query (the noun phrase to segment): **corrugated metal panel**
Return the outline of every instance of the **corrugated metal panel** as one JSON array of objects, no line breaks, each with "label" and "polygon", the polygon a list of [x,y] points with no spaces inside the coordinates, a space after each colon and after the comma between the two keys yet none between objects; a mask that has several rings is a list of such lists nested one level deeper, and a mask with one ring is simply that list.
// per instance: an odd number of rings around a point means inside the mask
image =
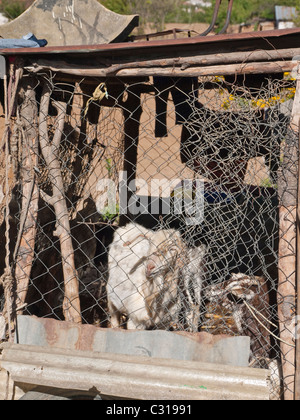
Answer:
[{"label": "corrugated metal panel", "polygon": [[[8,378],[7,377],[7,371],[3,370],[0,366],[0,402],[6,399],[9,400],[18,400],[24,395],[24,391],[20,388],[14,385],[14,382],[9,378],[8,384],[7,382]],[[1,366],[1,357],[0,359],[0,364]]]},{"label": "corrugated metal panel", "polygon": [[275,15],[276,21],[292,21],[297,16],[297,12],[295,7],[281,6],[275,6]]},{"label": "corrugated metal panel", "polygon": [[27,316],[18,316],[17,329],[18,344],[52,347],[57,347],[69,350],[81,350],[105,353],[115,353],[129,355],[146,355],[150,357],[183,360],[197,361],[247,367],[250,355],[250,337],[232,337],[224,335],[212,335],[204,332],[194,333],[159,331],[150,331],[103,329],[90,325],[81,325],[50,319],[45,319]]},{"label": "corrugated metal panel", "polygon": [[92,388],[101,395],[106,395],[123,398],[146,400],[221,400],[269,400],[269,391],[268,386],[269,372],[265,370],[235,367],[197,362],[159,359],[137,356],[107,354],[50,348],[6,343],[2,345],[3,350],[1,363],[3,368],[10,372],[12,379],[16,382],[65,389],[87,391]]}]

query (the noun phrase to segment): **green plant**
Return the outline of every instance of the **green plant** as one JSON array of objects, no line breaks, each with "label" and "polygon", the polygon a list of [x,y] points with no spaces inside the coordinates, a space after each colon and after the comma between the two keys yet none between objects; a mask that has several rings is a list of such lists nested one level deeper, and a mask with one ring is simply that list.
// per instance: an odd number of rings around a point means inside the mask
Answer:
[{"label": "green plant", "polygon": [[16,18],[23,13],[26,9],[26,5],[22,2],[19,1],[3,0],[1,5],[0,8],[1,13],[3,13],[8,19],[12,20]]},{"label": "green plant", "polygon": [[[112,189],[108,188],[108,200],[107,204],[103,209],[101,212],[101,220],[106,223],[111,224],[119,221],[119,219],[120,207],[118,203],[115,203],[115,190],[110,190]],[[108,174],[108,179],[112,179],[114,171],[112,170],[114,169],[113,160],[107,157],[106,162],[106,167]]]},{"label": "green plant", "polygon": [[130,12],[129,8],[129,4],[128,0],[100,0],[100,3],[104,6],[110,10],[114,11],[116,13],[123,14],[127,14]]},{"label": "green plant", "polygon": [[109,207],[110,206],[105,207],[102,212],[101,215],[102,220],[106,223],[107,223],[111,224],[115,222],[118,223],[119,219],[119,212],[120,214],[119,204],[117,204],[116,207],[116,213],[112,213]]},{"label": "green plant", "polygon": [[266,178],[261,181],[261,187],[268,188],[278,189],[278,185],[277,184],[273,184],[270,178],[268,177]]}]

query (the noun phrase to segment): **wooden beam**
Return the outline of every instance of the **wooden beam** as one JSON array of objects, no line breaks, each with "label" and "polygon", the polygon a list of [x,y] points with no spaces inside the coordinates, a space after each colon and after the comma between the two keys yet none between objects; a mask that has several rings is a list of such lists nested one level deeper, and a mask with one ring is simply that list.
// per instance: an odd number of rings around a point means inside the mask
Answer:
[{"label": "wooden beam", "polygon": [[206,66],[198,67],[200,66],[192,66],[185,69],[181,68],[164,68],[158,67],[134,69],[124,69],[117,72],[116,76],[120,77],[137,76],[154,76],[187,77],[216,76],[220,75],[224,76],[238,74],[266,74],[288,72],[293,70],[295,63],[288,61],[277,61],[275,62],[257,62],[233,64],[226,65]]},{"label": "wooden beam", "polygon": [[50,205],[54,207],[56,218],[56,230],[53,234],[59,238],[64,279],[64,296],[63,309],[65,320],[70,322],[81,323],[81,315],[79,293],[79,284],[78,275],[75,265],[74,252],[71,233],[68,210],[66,200],[64,186],[59,157],[59,147],[64,127],[66,114],[67,104],[63,102],[57,102],[53,104],[57,109],[56,130],[52,142],[49,141],[47,120],[49,109],[51,90],[45,81],[40,107],[39,126],[39,135],[41,151],[46,163],[53,192],[51,197],[44,193],[41,194],[43,199]]},{"label": "wooden beam", "polygon": [[[298,180],[297,203],[297,244],[296,267],[296,280],[297,302],[296,301],[297,308],[297,317],[300,317],[300,297],[299,299],[300,293],[300,154],[298,154]],[[296,363],[295,386],[295,400],[300,400],[300,337],[296,336]],[[300,125],[299,125],[298,148],[300,152]],[[297,324],[297,331],[299,334],[298,326]]]},{"label": "wooden beam", "polygon": [[298,160],[298,146],[300,111],[300,73],[298,68],[298,75],[296,92],[292,114],[291,125],[285,141],[284,152],[281,174],[279,181],[279,197],[280,201],[279,216],[279,233],[278,278],[278,309],[280,337],[285,342],[281,342],[281,351],[284,389],[284,396],[285,400],[294,400],[295,368],[295,335],[292,326],[295,317],[296,295],[296,222],[297,208],[298,170],[297,166]]},{"label": "wooden beam", "polygon": [[[15,274],[17,293],[16,308],[24,306],[26,299],[32,267],[34,257],[37,222],[38,212],[39,192],[34,167],[38,167],[38,132],[37,123],[38,113],[35,90],[35,80],[29,79],[25,79],[24,94],[24,99],[20,109],[20,116],[22,124],[21,130],[22,146],[21,174],[22,184],[22,205],[20,226],[14,258],[15,262]],[[22,314],[22,308],[18,313]]]},{"label": "wooden beam", "polygon": [[220,64],[211,66],[195,64],[191,65],[169,66],[155,65],[149,66],[149,62],[146,67],[131,68],[126,64],[118,69],[114,66],[101,68],[96,66],[90,67],[79,66],[67,64],[63,62],[57,62],[53,63],[45,61],[38,61],[36,66],[26,66],[27,71],[36,73],[44,71],[50,71],[82,77],[106,77],[110,76],[125,77],[165,76],[170,77],[182,77],[209,76],[243,74],[264,74],[288,72],[293,70],[295,66],[295,62],[291,61],[278,60],[279,61],[249,62],[230,64]]}]

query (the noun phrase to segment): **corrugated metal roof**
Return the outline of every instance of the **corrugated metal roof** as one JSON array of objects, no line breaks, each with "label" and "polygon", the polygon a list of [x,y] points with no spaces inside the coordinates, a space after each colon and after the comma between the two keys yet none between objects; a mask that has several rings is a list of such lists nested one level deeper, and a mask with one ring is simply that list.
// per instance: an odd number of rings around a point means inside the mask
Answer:
[{"label": "corrugated metal roof", "polygon": [[44,386],[62,389],[74,389],[82,391],[92,391],[97,394],[116,397],[120,399],[151,400],[220,400],[268,400],[270,371],[266,370],[207,363],[152,358],[144,356],[134,356],[74,350],[67,350],[55,347],[51,348],[7,343],[1,345],[3,350],[1,364],[3,368],[9,372],[13,381],[22,384],[31,384],[37,386]]},{"label": "corrugated metal roof", "polygon": [[235,51],[240,51],[262,49],[270,50],[274,49],[300,47],[300,28],[281,30],[261,31],[237,34],[214,35],[205,37],[198,36],[189,38],[135,42],[127,42],[110,44],[84,45],[30,48],[4,49],[0,50],[0,54],[5,55],[12,55],[35,56],[63,54],[71,55],[94,54],[108,57],[117,56],[121,58],[123,56],[138,56],[140,59],[140,54],[152,54],[158,58],[157,54],[163,57],[172,56],[172,57],[181,56],[193,52],[196,54],[215,53],[223,53]]}]

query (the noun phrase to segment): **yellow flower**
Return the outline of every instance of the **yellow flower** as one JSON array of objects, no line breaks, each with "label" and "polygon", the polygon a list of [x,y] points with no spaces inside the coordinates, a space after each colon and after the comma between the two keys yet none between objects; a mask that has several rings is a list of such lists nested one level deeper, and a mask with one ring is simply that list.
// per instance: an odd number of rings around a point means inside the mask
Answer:
[{"label": "yellow flower", "polygon": [[225,78],[224,76],[215,76],[215,82],[222,82],[226,79]]},{"label": "yellow flower", "polygon": [[289,72],[284,72],[284,78],[288,80],[292,80],[290,81],[297,80],[293,77],[291,77],[291,73]]},{"label": "yellow flower", "polygon": [[225,100],[221,106],[222,108],[227,109],[230,107],[230,102],[227,100]]},{"label": "yellow flower", "polygon": [[256,106],[260,108],[265,108],[267,104],[263,99],[258,99],[256,103]]}]

